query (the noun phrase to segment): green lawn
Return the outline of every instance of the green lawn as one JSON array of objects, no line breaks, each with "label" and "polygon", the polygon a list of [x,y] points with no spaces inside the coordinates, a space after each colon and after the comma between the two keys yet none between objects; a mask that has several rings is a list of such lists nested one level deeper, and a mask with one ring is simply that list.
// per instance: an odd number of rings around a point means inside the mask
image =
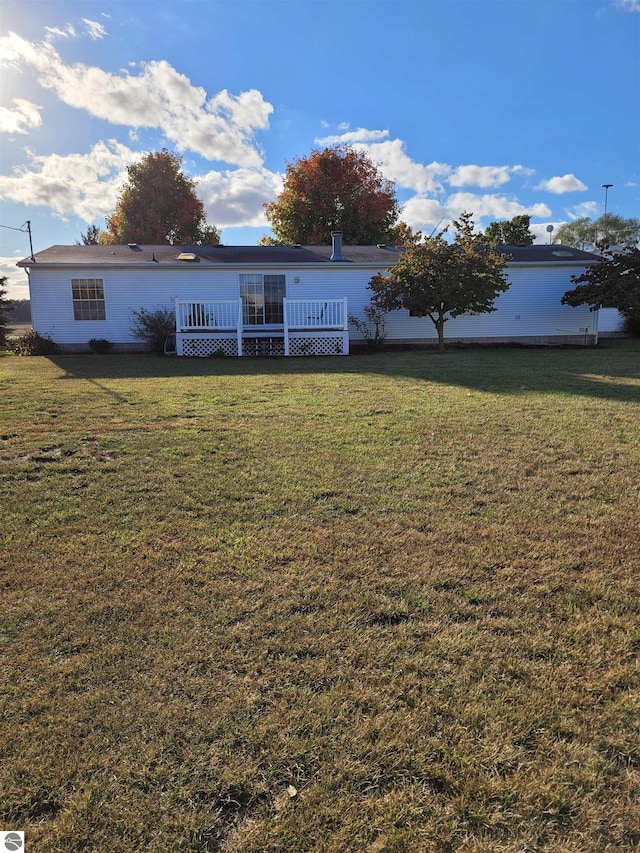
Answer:
[{"label": "green lawn", "polygon": [[598,853],[639,850],[640,836],[640,341],[621,341],[593,350],[462,350],[446,353],[408,352],[321,359],[164,359],[152,356],[0,357],[1,542],[0,547],[0,829],[26,829],[28,851],[221,851],[225,853],[446,851]]}]

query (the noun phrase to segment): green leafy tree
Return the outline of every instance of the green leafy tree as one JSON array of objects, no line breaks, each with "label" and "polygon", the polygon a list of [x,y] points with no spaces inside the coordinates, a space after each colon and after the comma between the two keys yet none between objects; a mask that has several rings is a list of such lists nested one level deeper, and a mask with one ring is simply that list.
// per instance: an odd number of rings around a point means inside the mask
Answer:
[{"label": "green leafy tree", "polygon": [[270,235],[263,235],[258,242],[258,245],[265,246],[270,246],[285,245],[284,242],[275,238]]},{"label": "green leafy tree", "polygon": [[414,245],[420,242],[422,235],[422,231],[414,231],[408,224],[401,220],[395,227],[392,234],[391,245],[398,247],[405,247],[409,245]]},{"label": "green leafy tree", "polygon": [[313,151],[310,155],[287,165],[283,191],[274,202],[265,204],[265,210],[275,236],[276,243],[293,244],[325,245],[331,242],[331,231],[342,231],[344,245],[392,243],[399,210],[393,183],[385,179],[366,154],[347,146],[337,146]]},{"label": "green leafy tree", "polygon": [[496,244],[519,245],[530,245],[534,243],[535,237],[530,230],[531,215],[517,215],[510,220],[502,221],[494,221],[489,224],[484,233],[484,239]]},{"label": "green leafy tree", "polygon": [[556,234],[556,242],[586,251],[603,246],[636,246],[640,241],[640,220],[633,218],[625,218],[615,214],[606,214],[593,221],[590,217],[583,217],[561,225]]},{"label": "green leafy tree", "polygon": [[87,231],[82,233],[80,241],[75,241],[75,245],[99,245],[108,242],[108,235],[97,226],[93,224],[88,227]]},{"label": "green leafy tree", "polygon": [[195,244],[216,245],[219,241],[219,233],[215,226],[207,226],[203,203],[196,194],[196,182],[184,174],[181,168],[182,158],[166,149],[150,153],[127,169],[129,179],[122,191],[113,214],[107,218],[108,232],[104,242],[113,243],[138,243],[147,244],[162,243],[190,245]]},{"label": "green leafy tree", "polygon": [[617,253],[592,265],[581,276],[572,276],[572,280],[577,286],[563,295],[561,302],[574,307],[588,303],[592,311],[601,308],[616,308],[625,319],[629,328],[636,329],[640,328],[640,249],[633,247],[624,252]]},{"label": "green leafy tree", "polygon": [[9,312],[10,318],[10,322],[18,324],[31,324],[30,299],[19,299],[11,301],[11,306]]},{"label": "green leafy tree", "polygon": [[10,331],[9,324],[9,313],[13,307],[11,302],[6,297],[7,292],[6,288],[7,284],[7,277],[4,276],[0,278],[0,348],[5,349],[8,347],[8,336]]},{"label": "green leafy tree", "polygon": [[372,302],[383,310],[408,309],[412,315],[429,317],[437,331],[440,352],[445,350],[444,329],[447,319],[469,311],[483,313],[495,311],[494,302],[499,293],[506,291],[510,285],[503,270],[508,256],[497,252],[492,246],[483,245],[484,238],[473,230],[472,213],[463,213],[458,221],[452,222],[456,232],[453,243],[445,240],[446,228],[434,237],[427,237],[421,242],[407,247],[394,266],[386,273],[379,273],[371,279],[369,286],[374,292]]}]

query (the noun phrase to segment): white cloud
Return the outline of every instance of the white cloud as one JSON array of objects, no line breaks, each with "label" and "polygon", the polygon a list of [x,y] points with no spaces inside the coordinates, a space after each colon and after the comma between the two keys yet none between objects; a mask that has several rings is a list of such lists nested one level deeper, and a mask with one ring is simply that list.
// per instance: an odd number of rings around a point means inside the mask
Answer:
[{"label": "white cloud", "polygon": [[[45,27],[46,37],[46,41],[50,43],[55,38],[75,38],[78,34],[73,24],[68,23],[63,27]],[[84,29],[86,34],[93,40],[102,39],[108,34],[104,26],[100,23],[83,17],[81,20],[85,26]],[[103,14],[104,17],[110,17]]]},{"label": "white cloud", "polygon": [[197,193],[204,202],[208,221],[221,228],[238,226],[269,227],[264,211],[263,204],[274,199],[282,189],[283,175],[265,170],[240,169],[221,172],[212,171],[198,179]]},{"label": "white cloud", "polygon": [[15,109],[9,109],[4,107],[0,107],[0,132],[12,134],[26,134],[31,129],[41,125],[42,121],[39,111],[43,108],[25,99],[15,98],[11,101],[15,105]]},{"label": "white cloud", "polygon": [[449,176],[451,169],[449,165],[436,162],[425,165],[412,160],[405,152],[403,141],[397,139],[383,142],[370,144],[363,146],[373,161],[379,164],[380,169],[386,178],[395,182],[400,186],[420,193],[441,191],[443,188],[440,179]]},{"label": "white cloud", "polygon": [[556,194],[561,194],[578,191],[584,191],[589,188],[573,174],[570,173],[563,176],[555,176],[550,179],[541,181],[535,188],[537,190],[544,190]]},{"label": "white cloud", "polygon": [[617,0],[616,6],[621,9],[625,11],[632,12],[640,12],[640,0]]},{"label": "white cloud", "polygon": [[40,205],[48,207],[61,219],[76,215],[87,223],[113,212],[120,190],[127,177],[125,168],[141,156],[114,140],[96,143],[88,154],[37,156],[29,152],[34,168],[18,167],[11,176],[0,176],[0,198],[31,206]]},{"label": "white cloud", "polygon": [[0,277],[7,277],[7,283],[6,289],[8,299],[29,299],[28,281],[25,271],[16,267],[16,263],[29,255],[28,241],[25,233],[25,252],[22,254],[17,254],[13,257],[0,257]]},{"label": "white cloud", "polygon": [[81,19],[86,26],[87,31],[92,40],[96,40],[104,38],[107,34],[107,33],[103,25],[89,19],[83,18]]},{"label": "white cloud", "polygon": [[[15,64],[20,59],[29,63],[35,64],[37,53],[31,44],[14,33],[10,31],[7,36],[0,37],[0,61],[3,63]],[[49,45],[46,44],[42,45],[42,52],[50,50]]]},{"label": "white cloud", "polygon": [[225,89],[208,99],[205,89],[193,86],[188,78],[178,72],[166,61],[153,61],[142,65],[139,73],[135,75],[124,72],[114,74],[84,64],[66,65],[51,44],[35,45],[11,33],[0,40],[0,55],[9,61],[26,63],[36,68],[40,85],[53,91],[64,103],[112,123],[137,128],[146,127],[159,129],[180,151],[190,150],[210,160],[217,160],[245,167],[261,167],[263,158],[255,143],[253,131],[267,128],[273,108],[256,89],[232,95]]},{"label": "white cloud", "polygon": [[[379,140],[386,139],[389,135],[389,130],[369,130],[360,128],[356,130],[342,133],[338,135],[332,135],[325,137],[315,139],[315,143],[319,145],[331,146],[344,144],[348,145],[352,145],[356,143],[367,143]],[[339,125],[339,129],[343,129],[343,125]]]},{"label": "white cloud", "polygon": [[420,196],[415,196],[404,205],[401,217],[413,228],[428,233],[434,229],[440,229],[453,219],[459,217],[462,212],[468,211],[472,213],[476,228],[480,227],[480,220],[507,220],[517,215],[528,214],[539,217],[549,216],[551,212],[546,205],[538,203],[527,206],[505,196],[489,194],[478,195],[471,193],[455,193],[443,202]]},{"label": "white cloud", "polygon": [[452,173],[448,181],[450,185],[456,187],[469,186],[473,185],[481,188],[498,187],[510,181],[512,174],[522,172],[522,166],[488,166],[464,165],[456,168]]},{"label": "white cloud", "polygon": [[51,41],[54,38],[67,38],[76,36],[76,32],[74,26],[69,23],[65,25],[64,29],[57,27],[46,27],[47,41]]},{"label": "white cloud", "polygon": [[419,230],[428,235],[434,230],[439,230],[445,226],[450,218],[448,207],[437,200],[419,196],[409,199],[403,207],[400,218],[404,221],[414,230]]},{"label": "white cloud", "polygon": [[577,218],[590,217],[598,214],[599,206],[596,201],[588,201],[575,206],[570,210],[567,211],[568,216],[573,220]]},{"label": "white cloud", "polygon": [[503,220],[510,219],[517,215],[529,214],[538,217],[546,217],[551,214],[551,210],[546,204],[538,203],[531,205],[524,205],[517,201],[504,196],[489,194],[478,195],[470,193],[457,193],[449,197],[447,204],[458,213],[465,211],[472,211],[476,223],[479,218],[489,217],[493,220]]}]

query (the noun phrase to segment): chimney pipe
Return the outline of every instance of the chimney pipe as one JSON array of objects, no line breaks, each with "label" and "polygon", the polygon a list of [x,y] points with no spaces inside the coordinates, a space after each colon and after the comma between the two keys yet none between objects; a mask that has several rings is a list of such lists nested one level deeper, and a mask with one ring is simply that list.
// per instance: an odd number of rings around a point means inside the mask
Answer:
[{"label": "chimney pipe", "polygon": [[335,261],[343,261],[344,259],[342,253],[342,231],[331,231],[332,245],[332,252],[330,260]]}]

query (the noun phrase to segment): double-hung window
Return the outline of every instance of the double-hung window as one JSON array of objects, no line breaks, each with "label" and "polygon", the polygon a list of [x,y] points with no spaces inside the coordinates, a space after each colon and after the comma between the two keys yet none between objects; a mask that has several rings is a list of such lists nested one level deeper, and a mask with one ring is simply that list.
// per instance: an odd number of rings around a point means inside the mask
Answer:
[{"label": "double-hung window", "polygon": [[283,323],[283,300],[285,296],[285,274],[276,274],[247,273],[249,274],[240,274],[240,294],[243,306],[243,324],[248,325],[279,325]]},{"label": "double-hung window", "polygon": [[105,320],[105,305],[103,279],[71,279],[74,320]]}]

